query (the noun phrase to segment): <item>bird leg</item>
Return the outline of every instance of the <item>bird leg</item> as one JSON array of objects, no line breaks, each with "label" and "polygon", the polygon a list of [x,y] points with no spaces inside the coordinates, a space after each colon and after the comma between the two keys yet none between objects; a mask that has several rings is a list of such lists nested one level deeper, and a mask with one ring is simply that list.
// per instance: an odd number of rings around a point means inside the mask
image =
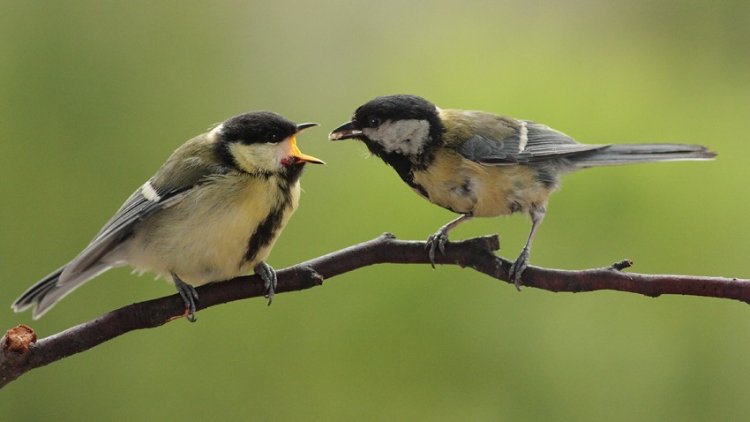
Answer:
[{"label": "bird leg", "polygon": [[181,280],[175,273],[171,273],[175,285],[179,294],[184,301],[187,320],[194,323],[196,320],[195,314],[196,310],[196,303],[198,300],[198,294],[194,287]]},{"label": "bird leg", "polygon": [[529,212],[532,222],[532,226],[526,243],[520,255],[510,268],[509,277],[519,292],[521,289],[521,276],[528,266],[531,245],[537,230],[545,215],[546,209],[544,206],[536,206],[531,208]]},{"label": "bird leg", "polygon": [[459,217],[442,226],[438,231],[428,237],[425,248],[429,250],[428,254],[433,270],[435,267],[435,255],[437,249],[443,254],[445,254],[445,245],[448,241],[448,232],[463,222],[469,220],[473,217],[469,214],[464,214]]},{"label": "bird leg", "polygon": [[265,297],[268,298],[268,304],[270,307],[277,285],[277,280],[276,271],[268,264],[262,261],[254,267],[254,272],[264,281],[264,285],[266,292]]}]

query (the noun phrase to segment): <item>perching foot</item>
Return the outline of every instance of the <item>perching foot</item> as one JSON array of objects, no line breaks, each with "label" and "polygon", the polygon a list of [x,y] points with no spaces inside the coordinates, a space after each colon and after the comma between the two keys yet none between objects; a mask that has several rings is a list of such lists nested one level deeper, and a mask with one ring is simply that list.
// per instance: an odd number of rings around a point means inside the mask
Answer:
[{"label": "perching foot", "polygon": [[435,267],[435,260],[436,250],[439,250],[441,254],[445,255],[445,246],[448,241],[447,230],[441,229],[429,236],[426,242],[425,248],[428,249],[428,254],[433,270]]},{"label": "perching foot", "polygon": [[260,262],[254,269],[255,273],[264,281],[264,285],[266,292],[265,297],[268,298],[268,304],[270,307],[277,285],[277,278],[275,270],[271,266],[264,262]]},{"label": "perching foot", "polygon": [[196,308],[196,302],[199,300],[197,292],[194,287],[181,280],[177,275],[173,273],[172,277],[178,292],[185,304],[185,315],[189,322],[194,322],[197,320],[195,316]]},{"label": "perching foot", "polygon": [[518,291],[521,291],[521,279],[523,272],[527,269],[528,265],[529,255],[529,250],[525,247],[517,259],[512,265],[510,269],[509,274],[510,281],[512,281]]}]

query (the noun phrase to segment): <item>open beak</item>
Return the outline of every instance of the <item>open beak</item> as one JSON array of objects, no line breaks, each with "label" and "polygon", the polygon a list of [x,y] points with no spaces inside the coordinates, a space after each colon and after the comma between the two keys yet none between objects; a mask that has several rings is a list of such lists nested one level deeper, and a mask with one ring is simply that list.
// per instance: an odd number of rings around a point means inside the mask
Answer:
[{"label": "open beak", "polygon": [[355,128],[353,122],[352,121],[345,123],[340,126],[332,131],[329,135],[329,139],[333,141],[343,140],[348,139],[361,137],[364,133],[360,130]]},{"label": "open beak", "polygon": [[[305,154],[301,152],[297,145],[296,138],[296,134],[291,137],[290,144],[290,155],[299,162],[306,162],[320,164],[325,164],[325,162],[315,157]],[[297,125],[297,133],[301,132],[301,131],[311,127],[318,126],[318,123],[303,123]]]}]

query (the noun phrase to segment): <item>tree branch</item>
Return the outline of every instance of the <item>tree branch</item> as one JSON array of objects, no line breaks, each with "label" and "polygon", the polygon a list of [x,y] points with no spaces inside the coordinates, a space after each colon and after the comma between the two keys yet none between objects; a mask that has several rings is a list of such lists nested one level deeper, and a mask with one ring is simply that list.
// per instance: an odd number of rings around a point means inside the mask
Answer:
[{"label": "tree branch", "polygon": [[[184,315],[184,304],[177,294],[126,306],[38,341],[32,329],[24,325],[9,330],[0,341],[0,388],[32,369],[42,366],[89,349],[132,330],[157,327]],[[603,268],[574,271],[529,267],[523,274],[523,285],[556,292],[581,292],[599,290],[613,290],[637,293],[653,297],[665,294],[676,294],[722,298],[750,302],[750,281],[738,279],[668,275],[649,275],[621,272],[633,264],[629,261],[622,261]],[[420,264],[430,263],[424,242],[398,240],[392,235],[387,233],[375,239],[337,251],[279,271],[277,293],[302,290],[323,284],[323,280],[363,267],[379,263]],[[496,256],[493,252],[499,249],[498,236],[486,236],[446,244],[446,254],[436,256],[437,263],[468,267],[497,279],[508,282],[508,273],[512,262]],[[198,309],[203,309],[223,303],[264,295],[263,282],[256,276],[248,276],[197,287],[200,298]]]}]

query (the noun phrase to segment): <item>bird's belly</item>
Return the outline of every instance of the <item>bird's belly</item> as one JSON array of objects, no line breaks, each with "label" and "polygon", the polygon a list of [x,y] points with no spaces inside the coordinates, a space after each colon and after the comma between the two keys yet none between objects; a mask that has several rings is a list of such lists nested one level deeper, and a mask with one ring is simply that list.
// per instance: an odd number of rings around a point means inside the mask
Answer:
[{"label": "bird's belly", "polygon": [[433,165],[422,171],[414,171],[412,180],[426,191],[428,201],[455,212],[481,217],[507,215],[517,212],[527,211],[532,207],[544,205],[552,189],[540,181],[535,169],[525,166],[485,166],[463,159],[453,159],[449,156],[438,155]]},{"label": "bird's belly", "polygon": [[128,242],[127,261],[141,272],[149,271],[168,278],[171,273],[177,274],[183,281],[195,286],[214,281],[224,280],[249,273],[257,263],[267,258],[276,240],[297,206],[299,194],[299,184],[292,188],[291,201],[282,209],[278,224],[268,234],[268,239],[256,249],[251,260],[246,259],[250,238],[279,202],[281,194],[275,186],[257,183],[243,187],[229,202],[225,190],[209,187],[201,190],[200,194],[188,196],[178,204],[162,211],[137,228],[133,238]]},{"label": "bird's belly", "polygon": [[552,188],[539,181],[535,170],[525,166],[510,166],[506,167],[488,167],[486,174],[479,176],[477,184],[477,200],[473,213],[474,217],[507,215],[517,212],[528,212],[530,209],[545,205]]}]

